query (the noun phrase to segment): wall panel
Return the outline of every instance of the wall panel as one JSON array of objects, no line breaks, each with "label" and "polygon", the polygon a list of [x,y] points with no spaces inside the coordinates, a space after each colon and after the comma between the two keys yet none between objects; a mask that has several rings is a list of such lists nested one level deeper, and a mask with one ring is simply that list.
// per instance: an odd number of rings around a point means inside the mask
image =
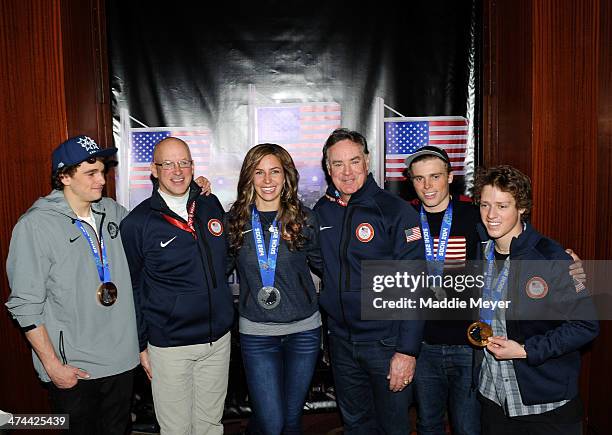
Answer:
[{"label": "wall panel", "polygon": [[[103,146],[110,144],[111,137],[105,34],[104,0],[0,0],[0,110],[0,147],[5,158],[0,175],[0,301],[4,304],[8,297],[9,291],[4,265],[8,251],[12,229],[19,216],[27,210],[37,197],[45,195],[50,191],[51,151],[70,135],[85,133],[96,139]],[[43,412],[48,410],[46,394],[32,367],[31,351],[18,327],[10,318],[5,308],[0,316],[0,344],[5,351],[0,359],[0,409],[15,412]]]},{"label": "wall panel", "polygon": [[[484,156],[486,165],[508,163],[525,170],[532,178],[534,185],[534,224],[539,230],[575,250],[585,259],[612,259],[612,191],[609,181],[612,175],[612,4],[606,0],[540,0],[521,5],[521,11],[512,11],[517,2],[509,0],[485,0],[485,10],[493,11],[484,16],[489,29],[485,36],[485,52],[494,53],[489,59],[484,59],[484,84],[495,91],[484,98]],[[589,434],[609,433],[612,428],[612,417],[607,396],[612,388],[612,377],[609,373],[612,362],[612,325],[605,321],[600,335],[583,358],[581,394],[585,402]],[[516,33],[507,31],[517,23],[518,16],[525,20]],[[530,132],[530,140],[525,140],[524,132]],[[522,105],[524,114],[516,112]],[[506,69],[511,64],[516,69]],[[612,282],[612,276],[605,283]]]},{"label": "wall panel", "polygon": [[527,173],[531,172],[531,158],[532,78],[531,74],[532,20],[532,2],[528,0],[514,1],[485,1],[483,7],[485,16],[484,20],[485,30],[483,34],[484,45],[483,54],[483,88],[483,111],[485,115],[483,125],[483,140],[485,144],[483,152],[484,163],[491,165],[512,162],[516,166]]},{"label": "wall panel", "polygon": [[[67,126],[68,136],[86,134],[96,139],[99,145],[104,148],[112,146],[112,120],[110,102],[110,85],[108,70],[105,6],[105,0],[61,0],[62,30],[62,42]],[[115,191],[114,174],[107,178],[106,195],[114,197]]]},{"label": "wall panel", "polygon": [[[4,266],[12,229],[17,219],[32,203],[35,199],[49,191],[50,154],[53,146],[66,137],[66,122],[62,63],[60,6],[58,0],[20,1],[0,0],[0,31],[0,90],[1,149],[5,159],[0,175],[0,251],[2,260],[0,270],[0,299],[4,304],[9,293]],[[46,409],[46,396],[32,368],[30,352],[21,334],[3,308],[0,318],[0,340],[3,349],[7,349],[0,360],[0,409],[25,412]]]},{"label": "wall panel", "polygon": [[[595,227],[591,230],[595,236],[595,259],[612,259],[612,189],[610,181],[612,177],[612,3],[608,0],[601,0],[600,4],[598,101],[597,126],[597,171],[591,171],[590,184],[597,192],[597,199],[594,205],[596,216]],[[589,393],[589,427],[594,435],[609,433],[612,427],[612,413],[610,413],[609,394],[612,389],[612,375],[610,371],[612,364],[612,321],[602,322],[599,338],[593,347],[591,362],[591,379]],[[612,281],[612,269],[606,277],[601,278],[602,285],[609,286]]]},{"label": "wall panel", "polygon": [[[595,206],[597,199],[597,190],[592,187],[592,176],[597,164],[597,120],[599,0],[543,0],[534,2],[533,41],[533,138],[532,147],[534,198],[533,218],[536,225],[545,234],[580,253],[583,258],[593,258],[595,251],[595,239],[584,229],[591,228],[596,224]],[[568,206],[568,198],[588,206]]]}]

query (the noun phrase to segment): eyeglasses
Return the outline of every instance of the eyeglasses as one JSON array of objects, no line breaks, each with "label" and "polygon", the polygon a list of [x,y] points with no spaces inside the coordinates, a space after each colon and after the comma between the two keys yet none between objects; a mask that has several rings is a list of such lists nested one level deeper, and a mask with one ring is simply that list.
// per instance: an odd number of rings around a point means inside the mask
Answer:
[{"label": "eyeglasses", "polygon": [[162,168],[162,170],[173,170],[178,164],[178,167],[182,169],[186,169],[191,167],[193,163],[193,160],[180,160],[176,162],[169,161],[165,161],[161,163],[154,162],[155,165]]}]

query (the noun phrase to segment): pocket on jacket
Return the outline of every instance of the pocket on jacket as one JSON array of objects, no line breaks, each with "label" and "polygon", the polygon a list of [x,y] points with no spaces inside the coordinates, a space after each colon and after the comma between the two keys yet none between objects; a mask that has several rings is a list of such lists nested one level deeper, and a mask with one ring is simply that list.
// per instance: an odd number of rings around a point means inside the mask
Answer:
[{"label": "pocket on jacket", "polygon": [[166,330],[167,336],[171,343],[180,343],[208,336],[209,329],[209,305],[207,293],[188,293],[177,295],[171,312],[166,323]]},{"label": "pocket on jacket", "polygon": [[397,344],[397,337],[395,336],[391,337],[379,340],[379,342],[382,346],[391,348],[395,348]]}]

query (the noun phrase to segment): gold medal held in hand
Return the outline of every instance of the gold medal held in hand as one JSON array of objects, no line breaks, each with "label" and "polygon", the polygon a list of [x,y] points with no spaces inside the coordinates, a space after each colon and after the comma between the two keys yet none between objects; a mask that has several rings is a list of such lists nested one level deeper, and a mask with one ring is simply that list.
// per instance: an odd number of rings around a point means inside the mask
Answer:
[{"label": "gold medal held in hand", "polygon": [[117,288],[112,282],[105,282],[100,285],[97,290],[97,297],[99,302],[104,306],[111,306],[116,302],[118,293]]},{"label": "gold medal held in hand", "polygon": [[488,342],[488,338],[493,336],[493,332],[491,326],[486,323],[481,321],[477,321],[469,325],[467,329],[467,337],[469,342],[475,346],[480,347],[486,347]]}]

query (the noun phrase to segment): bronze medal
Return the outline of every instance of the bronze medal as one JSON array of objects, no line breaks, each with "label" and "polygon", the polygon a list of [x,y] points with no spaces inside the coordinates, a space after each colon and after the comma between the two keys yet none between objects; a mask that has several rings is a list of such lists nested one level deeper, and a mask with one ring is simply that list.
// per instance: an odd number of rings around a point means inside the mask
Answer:
[{"label": "bronze medal", "polygon": [[488,342],[488,338],[493,336],[493,332],[491,326],[486,323],[481,321],[477,321],[469,325],[467,329],[467,337],[469,342],[475,346],[480,347],[486,347]]},{"label": "bronze medal", "polygon": [[100,285],[97,290],[97,297],[99,302],[104,306],[111,306],[116,302],[118,293],[117,288],[112,282],[105,282]]}]

